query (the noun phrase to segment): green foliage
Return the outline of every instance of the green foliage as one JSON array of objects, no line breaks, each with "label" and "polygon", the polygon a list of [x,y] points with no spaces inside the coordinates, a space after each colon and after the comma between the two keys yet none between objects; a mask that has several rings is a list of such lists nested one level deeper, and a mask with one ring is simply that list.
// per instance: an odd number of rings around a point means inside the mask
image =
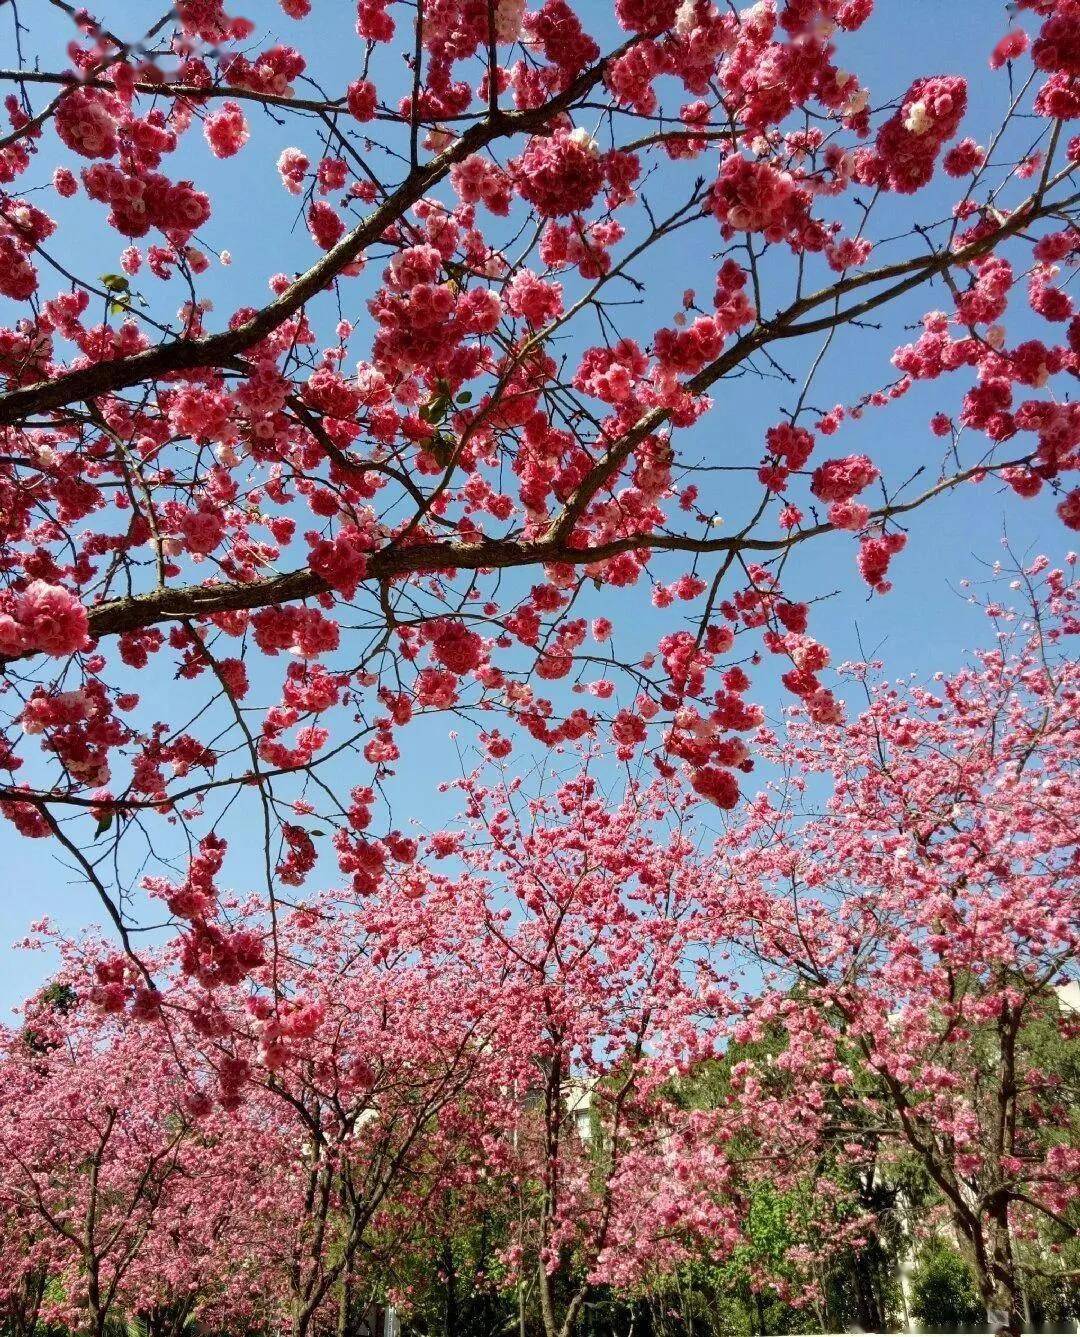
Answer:
[{"label": "green foliage", "polygon": [[985,1316],[971,1269],[957,1250],[942,1239],[932,1239],[921,1249],[913,1279],[913,1312],[929,1331],[955,1331],[958,1327],[981,1322]]},{"label": "green foliage", "polygon": [[54,1047],[53,1043],[45,1039],[40,1031],[31,1024],[33,1016],[40,1017],[51,1010],[66,1015],[78,1003],[78,996],[72,987],[64,983],[52,983],[40,992],[21,1034],[22,1041],[30,1051],[44,1054]]}]

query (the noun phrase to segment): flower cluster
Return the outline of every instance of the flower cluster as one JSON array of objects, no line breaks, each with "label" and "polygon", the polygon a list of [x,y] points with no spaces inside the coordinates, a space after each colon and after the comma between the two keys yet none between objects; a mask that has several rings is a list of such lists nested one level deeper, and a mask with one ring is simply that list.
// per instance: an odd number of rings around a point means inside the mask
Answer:
[{"label": "flower cluster", "polygon": [[213,153],[219,158],[228,158],[237,154],[248,140],[250,133],[243,111],[238,103],[226,100],[221,106],[205,119],[203,127],[204,136]]},{"label": "flower cluster", "polygon": [[0,656],[13,657],[32,651],[63,658],[85,648],[88,638],[88,618],[86,610],[78,598],[65,588],[40,580],[33,580],[18,595],[5,597],[5,605],[0,614]]},{"label": "flower cluster", "polygon": [[763,233],[768,241],[779,242],[788,237],[806,218],[809,199],[807,192],[799,186],[790,174],[763,160],[755,161],[736,154],[726,158],[712,189],[710,202],[713,213],[724,226],[726,236],[738,231]]},{"label": "flower cluster", "polygon": [[898,110],[879,130],[873,153],[861,157],[859,164],[860,179],[903,193],[911,193],[926,185],[932,177],[937,159],[944,144],[955,135],[967,107],[967,84],[960,76],[936,76],[915,81],[907,91]]},{"label": "flower cluster", "polygon": [[110,206],[109,223],[125,236],[136,238],[144,236],[153,227],[163,232],[177,245],[184,245],[192,233],[207,222],[211,213],[209,196],[189,182],[174,183],[159,173],[129,174],[110,164],[96,164],[83,172],[82,177],[88,196]]},{"label": "flower cluster", "polygon": [[535,208],[539,216],[551,218],[583,212],[591,206],[604,182],[604,164],[595,140],[583,129],[558,129],[551,136],[535,136],[512,168],[517,192]]},{"label": "flower cluster", "polygon": [[825,461],[813,471],[811,483],[811,492],[822,501],[843,503],[851,500],[879,477],[879,470],[866,455],[853,455],[847,457]]}]

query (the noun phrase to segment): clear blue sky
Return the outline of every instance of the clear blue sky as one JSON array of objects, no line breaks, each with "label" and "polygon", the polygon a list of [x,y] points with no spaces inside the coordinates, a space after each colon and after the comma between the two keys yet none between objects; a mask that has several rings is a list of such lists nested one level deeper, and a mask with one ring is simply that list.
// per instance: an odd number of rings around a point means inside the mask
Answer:
[{"label": "clear blue sky", "polygon": [[[1042,551],[1059,560],[1070,544],[1047,495],[1023,504],[993,484],[965,488],[911,517],[909,548],[893,563],[893,593],[870,599],[854,568],[856,542],[848,535],[808,544],[787,572],[792,596],[838,592],[814,611],[812,632],[832,648],[835,662],[860,657],[859,637],[868,654],[884,657],[892,677],[954,667],[966,648],[986,638],[985,621],[956,588],[963,576],[979,580],[1000,552],[1004,532],[1019,554]],[[211,157],[197,130],[167,169],[177,176],[181,165],[211,193],[215,213],[204,234],[207,244],[232,251],[233,265],[216,271],[211,286],[220,320],[239,303],[264,300],[267,274],[304,268],[315,257],[302,222],[289,234],[298,202],[279,186],[273,163],[284,144],[307,142],[254,117],[252,143],[240,156],[222,164]],[[1005,7],[989,0],[878,0],[878,12],[862,33],[842,39],[841,64],[860,73],[878,104],[899,95],[917,75],[959,71],[970,78],[971,102],[963,130],[985,144],[1009,100],[1006,77],[987,72],[986,56],[1005,28]],[[49,843],[24,841],[6,824],[0,826],[0,852],[10,873],[0,903],[0,1015],[41,980],[47,959],[6,949],[43,912],[71,929],[99,917],[91,895],[57,861]],[[941,450],[925,425],[934,410],[957,408],[959,387],[940,383],[919,387],[900,403],[844,426],[825,454],[867,450],[894,483],[923,463],[932,482]],[[947,293],[923,291],[888,316],[883,331],[851,331],[838,341],[816,384],[813,400],[823,407],[851,400],[894,377],[888,353],[906,337],[899,329],[936,305],[948,306]],[[353,5],[345,0],[316,0],[317,20],[293,26],[269,0],[236,0],[235,8],[260,22],[262,33],[300,45],[321,85],[335,93],[356,76],[359,45],[352,33]],[[466,743],[470,725],[436,717],[412,725],[398,775],[390,787],[396,825],[436,826],[448,816],[447,800],[436,793],[437,782],[458,768],[449,729],[457,727]],[[792,398],[778,383],[749,377],[718,388],[715,409],[694,431],[702,456],[754,461],[765,429]],[[652,254],[645,276],[650,286],[644,313],[626,312],[625,332],[646,335],[670,317],[687,285],[711,292],[708,238],[700,231]],[[123,241],[103,227],[97,207],[79,199],[54,211],[71,224],[57,253],[89,276],[116,270]],[[605,591],[602,606],[621,628],[620,650],[647,645],[678,613],[657,614],[641,588],[620,596]],[[259,884],[259,841],[246,841],[243,819],[235,823],[228,881],[238,889]],[[27,41],[27,55],[40,54],[43,68],[57,68],[65,34],[53,10],[41,20],[32,5],[22,16],[44,35]],[[880,238],[907,227],[907,205],[901,202],[877,212],[871,234]],[[112,2],[103,12],[124,33],[149,16],[149,6]],[[762,673],[754,693],[774,715],[786,702],[771,673]],[[919,216],[933,220],[946,212],[945,194],[931,189],[917,199]],[[49,135],[30,183],[44,184],[56,159],[56,141]],[[578,9],[599,35],[611,28],[592,19],[610,10],[607,0],[586,0]],[[159,299],[161,310],[174,309],[182,297],[175,281]],[[363,356],[371,325],[359,322],[354,342],[357,357]],[[346,788],[362,779],[342,768],[326,777]],[[9,61],[9,18],[0,10],[0,40]],[[662,176],[648,187],[663,208],[666,183]],[[740,485],[731,483],[731,516],[739,517]],[[1009,323],[1010,340],[1025,336],[1016,316]],[[154,695],[176,690],[170,682],[158,682]],[[797,372],[807,365],[800,351],[790,365]],[[322,881],[333,886],[334,868],[328,865]],[[0,300],[0,324],[9,318]],[[52,210],[51,191],[41,201]]]}]

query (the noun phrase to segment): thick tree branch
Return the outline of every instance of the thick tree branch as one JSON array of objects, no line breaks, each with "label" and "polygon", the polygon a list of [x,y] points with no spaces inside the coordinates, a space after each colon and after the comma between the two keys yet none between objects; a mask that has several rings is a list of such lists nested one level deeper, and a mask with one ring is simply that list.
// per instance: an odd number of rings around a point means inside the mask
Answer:
[{"label": "thick tree branch", "polygon": [[[549,537],[533,541],[491,539],[472,544],[424,541],[398,548],[390,546],[371,556],[365,583],[399,579],[415,575],[505,569],[548,564],[592,565],[627,552],[653,551],[704,554],[740,552],[778,554],[809,540],[836,531],[832,524],[822,523],[776,538],[755,538],[747,535],[707,538],[657,532],[634,534],[600,544],[578,546]],[[240,610],[252,610],[306,599],[328,592],[330,586],[312,570],[302,569],[248,583],[188,586],[106,601],[89,610],[90,635],[97,639],[164,623]],[[912,511],[941,494],[989,470],[982,464],[943,479],[910,501],[885,505],[871,512],[871,521],[883,521]],[[1012,467],[1026,462],[1016,458],[994,468]],[[0,663],[33,657],[31,652]]]}]

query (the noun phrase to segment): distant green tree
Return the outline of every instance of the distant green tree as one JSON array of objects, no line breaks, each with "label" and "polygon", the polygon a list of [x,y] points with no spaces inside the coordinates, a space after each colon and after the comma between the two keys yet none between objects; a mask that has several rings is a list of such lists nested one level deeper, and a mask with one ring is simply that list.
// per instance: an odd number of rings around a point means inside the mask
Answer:
[{"label": "distant green tree", "polygon": [[929,1331],[947,1331],[980,1323],[984,1317],[984,1311],[972,1271],[958,1250],[939,1238],[926,1241],[920,1251],[913,1279],[913,1313]]}]

